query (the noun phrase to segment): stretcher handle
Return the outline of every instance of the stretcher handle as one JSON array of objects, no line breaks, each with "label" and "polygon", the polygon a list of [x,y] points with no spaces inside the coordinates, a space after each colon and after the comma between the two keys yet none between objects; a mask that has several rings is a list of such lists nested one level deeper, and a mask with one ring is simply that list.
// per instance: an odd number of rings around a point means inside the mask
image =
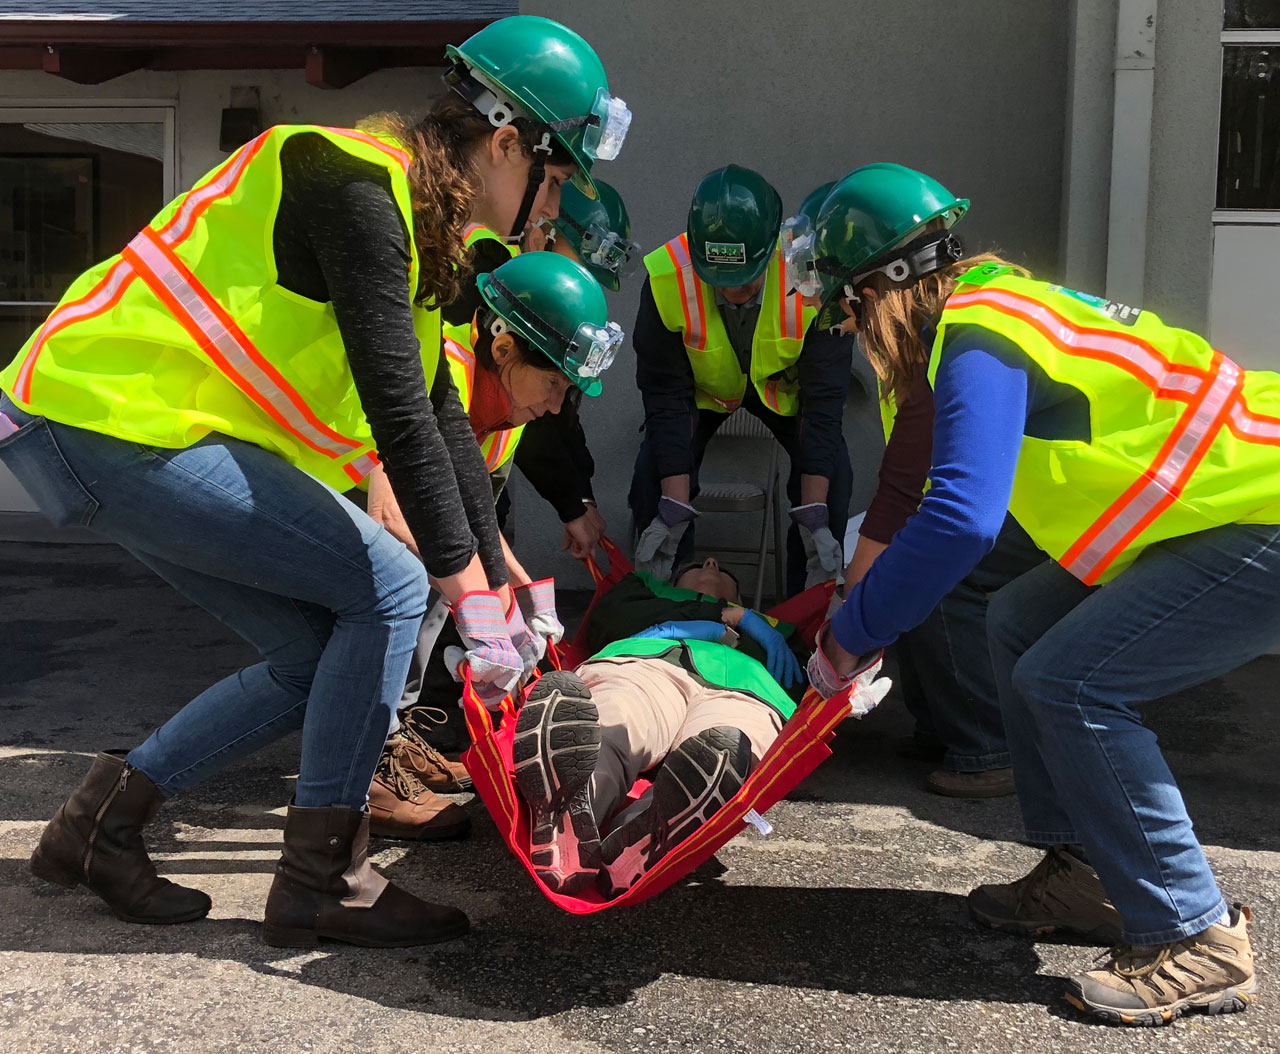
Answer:
[{"label": "stretcher handle", "polygon": [[[606,536],[602,536],[597,545],[609,556],[609,574],[613,574],[620,566],[619,561],[626,562],[621,550],[616,544]],[[595,550],[593,550],[585,559],[586,566],[595,583],[599,584],[608,576],[600,566]]]}]

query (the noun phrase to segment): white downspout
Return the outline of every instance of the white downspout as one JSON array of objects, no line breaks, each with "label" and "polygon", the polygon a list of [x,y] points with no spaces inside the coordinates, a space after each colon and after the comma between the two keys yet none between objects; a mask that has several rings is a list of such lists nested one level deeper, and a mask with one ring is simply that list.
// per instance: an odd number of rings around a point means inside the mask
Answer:
[{"label": "white downspout", "polygon": [[1139,306],[1143,302],[1150,175],[1155,59],[1157,0],[1119,0],[1117,16],[1114,105],[1106,293],[1108,298]]}]

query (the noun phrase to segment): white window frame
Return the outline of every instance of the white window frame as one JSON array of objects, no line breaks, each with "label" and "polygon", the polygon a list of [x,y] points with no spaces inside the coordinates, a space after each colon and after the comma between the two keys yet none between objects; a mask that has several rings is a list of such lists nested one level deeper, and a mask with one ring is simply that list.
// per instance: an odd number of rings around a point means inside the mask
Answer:
[{"label": "white window frame", "polygon": [[[1213,208],[1210,221],[1215,225],[1280,225],[1280,209],[1270,210],[1238,210]],[[1280,47],[1280,28],[1261,30],[1223,30],[1220,35],[1220,42],[1223,47],[1234,45],[1268,45]],[[1215,143],[1220,142],[1221,134],[1222,78],[1220,60],[1219,65],[1219,103]],[[1217,160],[1215,156],[1215,184],[1217,177]],[[1215,199],[1217,191],[1215,186]]]}]

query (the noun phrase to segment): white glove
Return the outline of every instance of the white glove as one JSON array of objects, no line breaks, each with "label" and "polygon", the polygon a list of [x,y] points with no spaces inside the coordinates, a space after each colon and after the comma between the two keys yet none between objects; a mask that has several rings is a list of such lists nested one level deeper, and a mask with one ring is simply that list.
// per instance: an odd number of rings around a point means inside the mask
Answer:
[{"label": "white glove", "polygon": [[825,623],[817,637],[817,646],[808,663],[807,670],[811,685],[825,699],[850,689],[849,698],[852,717],[860,718],[874,710],[888,693],[892,686],[892,681],[887,677],[877,677],[883,661],[883,649],[867,657],[849,676],[841,678],[823,651],[822,642],[828,631],[828,627]]},{"label": "white glove", "polygon": [[663,495],[660,500],[657,514],[641,534],[635,549],[635,565],[637,569],[664,579],[669,577],[672,571],[678,546],[686,530],[698,513],[691,505]]},{"label": "white glove", "polygon": [[843,557],[841,544],[835,538],[829,528],[829,513],[825,503],[812,503],[793,508],[789,516],[799,526],[807,557],[806,576],[806,588],[838,577],[843,568]]}]

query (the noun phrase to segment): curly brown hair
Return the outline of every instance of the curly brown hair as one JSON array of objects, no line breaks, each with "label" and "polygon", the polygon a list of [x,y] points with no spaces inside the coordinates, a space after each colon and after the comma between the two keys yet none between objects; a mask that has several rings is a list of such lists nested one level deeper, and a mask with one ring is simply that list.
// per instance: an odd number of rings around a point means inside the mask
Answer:
[{"label": "curly brown hair", "polygon": [[[392,138],[413,156],[408,175],[414,220],[413,235],[419,258],[419,285],[416,295],[417,303],[435,308],[448,305],[458,297],[463,283],[471,277],[470,251],[464,244],[464,232],[484,187],[477,156],[480,145],[497,131],[487,117],[451,91],[438,100],[427,115],[416,122],[396,112],[377,113],[360,122],[360,130]],[[534,121],[517,117],[512,123],[519,133],[523,153],[530,159],[542,133]],[[548,164],[572,163],[573,158],[555,139]]]}]

